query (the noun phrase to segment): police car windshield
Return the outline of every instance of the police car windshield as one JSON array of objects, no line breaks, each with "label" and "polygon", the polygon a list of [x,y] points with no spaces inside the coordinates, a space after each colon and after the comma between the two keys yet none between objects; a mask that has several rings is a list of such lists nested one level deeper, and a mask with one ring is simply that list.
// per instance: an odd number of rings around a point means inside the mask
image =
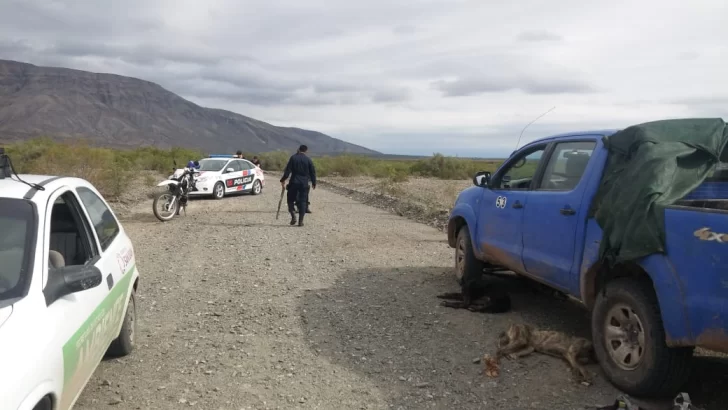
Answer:
[{"label": "police car windshield", "polygon": [[199,171],[218,171],[222,170],[225,165],[228,161],[227,159],[203,159],[199,161],[200,166]]},{"label": "police car windshield", "polygon": [[30,261],[34,251],[33,247],[34,227],[34,213],[32,205],[27,200],[0,198],[0,250],[0,307],[2,302],[24,296],[31,274],[29,270]]}]

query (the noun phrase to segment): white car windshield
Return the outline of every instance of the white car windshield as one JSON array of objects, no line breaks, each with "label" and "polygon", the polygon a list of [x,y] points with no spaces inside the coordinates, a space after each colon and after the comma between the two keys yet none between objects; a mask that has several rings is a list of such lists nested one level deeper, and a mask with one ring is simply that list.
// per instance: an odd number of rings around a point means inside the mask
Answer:
[{"label": "white car windshield", "polygon": [[33,249],[32,242],[34,235],[34,211],[30,202],[25,200],[0,198],[0,241],[0,305],[4,301],[21,297],[25,294],[30,277],[29,267]]},{"label": "white car windshield", "polygon": [[211,171],[216,172],[222,170],[225,165],[227,164],[228,160],[226,159],[203,159],[199,161],[200,166],[199,171]]}]

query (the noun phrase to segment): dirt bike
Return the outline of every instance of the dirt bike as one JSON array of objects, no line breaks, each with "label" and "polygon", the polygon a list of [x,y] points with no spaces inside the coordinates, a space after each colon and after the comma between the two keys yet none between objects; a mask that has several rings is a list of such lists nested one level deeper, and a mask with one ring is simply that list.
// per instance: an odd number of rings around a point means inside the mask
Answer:
[{"label": "dirt bike", "polygon": [[175,216],[180,214],[183,209],[186,214],[186,208],[189,197],[189,192],[193,189],[195,180],[195,175],[198,171],[196,169],[187,167],[176,170],[176,162],[173,174],[168,177],[168,179],[157,184],[158,187],[167,187],[167,192],[162,193],[155,198],[153,204],[153,211],[156,218],[163,222],[169,221]]}]

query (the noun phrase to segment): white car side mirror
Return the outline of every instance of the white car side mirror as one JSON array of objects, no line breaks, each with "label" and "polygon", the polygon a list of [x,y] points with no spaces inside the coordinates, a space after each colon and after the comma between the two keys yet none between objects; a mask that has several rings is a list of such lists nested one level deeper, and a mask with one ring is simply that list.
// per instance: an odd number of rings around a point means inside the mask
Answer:
[{"label": "white car side mirror", "polygon": [[230,167],[226,169],[226,172],[234,172],[234,169]]}]

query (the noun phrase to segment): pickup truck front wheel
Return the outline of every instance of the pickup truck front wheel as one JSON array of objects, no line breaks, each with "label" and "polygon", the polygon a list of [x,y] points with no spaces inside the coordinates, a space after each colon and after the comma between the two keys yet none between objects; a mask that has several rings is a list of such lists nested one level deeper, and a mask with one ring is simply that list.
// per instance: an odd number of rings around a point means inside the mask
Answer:
[{"label": "pickup truck front wheel", "polygon": [[455,251],[455,274],[458,284],[462,286],[463,278],[482,275],[484,270],[485,264],[476,257],[472,247],[472,242],[467,224],[460,229],[458,234]]},{"label": "pickup truck front wheel", "polygon": [[666,337],[656,296],[650,283],[629,278],[621,278],[608,283],[604,292],[599,291],[592,314],[592,331],[595,353],[607,378],[617,387],[627,393],[635,396],[654,397],[673,395],[689,378],[689,366],[693,348],[669,348],[665,342]]}]

